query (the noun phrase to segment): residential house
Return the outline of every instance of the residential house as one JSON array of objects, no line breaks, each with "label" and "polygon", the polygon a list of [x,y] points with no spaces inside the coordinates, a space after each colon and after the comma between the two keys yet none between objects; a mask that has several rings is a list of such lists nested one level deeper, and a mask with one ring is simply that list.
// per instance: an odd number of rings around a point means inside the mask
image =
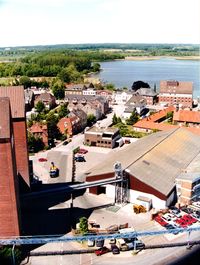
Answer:
[{"label": "residential house", "polygon": [[36,105],[39,101],[43,102],[45,106],[47,109],[51,109],[55,107],[56,105],[56,100],[54,96],[50,93],[49,92],[45,92],[38,95],[35,95],[35,100],[34,105]]},{"label": "residential house", "polygon": [[41,138],[45,146],[49,145],[48,144],[48,134],[47,125],[38,123],[34,123],[29,129],[29,132],[35,137]]},{"label": "residential house", "polygon": [[92,146],[105,147],[109,148],[113,148],[116,146],[117,142],[121,137],[118,128],[102,128],[98,126],[94,126],[85,131],[84,138],[85,136],[85,141],[84,139],[85,144]]},{"label": "residential house", "polygon": [[125,110],[123,114],[123,118],[125,119],[129,118],[132,112],[135,111],[140,115],[144,110],[145,109],[147,104],[145,99],[140,95],[136,92],[137,93],[132,94],[132,96],[127,102],[125,105]]},{"label": "residential house", "polygon": [[69,118],[74,118],[78,117],[79,121],[76,125],[76,131],[79,132],[77,131],[82,131],[87,125],[87,115],[83,109],[73,109],[68,115]]},{"label": "residential house", "polygon": [[118,91],[114,93],[113,94],[113,104],[115,104],[119,105],[127,103],[130,98],[132,97],[133,93],[133,91]]},{"label": "residential house", "polygon": [[185,108],[192,108],[193,100],[193,84],[192,82],[172,81],[161,81],[160,83],[159,102],[160,104],[165,105],[174,105],[174,106],[178,104],[180,107]]},{"label": "residential house", "polygon": [[158,93],[155,92],[154,89],[150,88],[141,88],[137,90],[137,93],[143,97],[146,101],[147,105],[153,105],[158,102]]},{"label": "residential house", "polygon": [[99,119],[108,112],[109,106],[108,107],[108,102],[104,97],[87,95],[84,96],[80,95],[67,95],[65,98],[65,102],[69,103],[68,104],[68,109],[72,111],[74,109],[82,109],[88,116],[88,114],[92,114],[96,117],[97,121]]}]

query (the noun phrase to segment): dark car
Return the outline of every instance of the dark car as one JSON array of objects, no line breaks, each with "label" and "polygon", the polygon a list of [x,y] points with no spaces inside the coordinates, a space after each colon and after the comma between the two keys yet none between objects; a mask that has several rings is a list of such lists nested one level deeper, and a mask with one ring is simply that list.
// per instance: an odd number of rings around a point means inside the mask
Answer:
[{"label": "dark car", "polygon": [[193,212],[193,210],[185,206],[184,206],[180,209],[183,211],[187,213],[188,214],[194,213]]},{"label": "dark car", "polygon": [[69,142],[68,141],[64,141],[62,145],[67,145]]},{"label": "dark car", "polygon": [[75,161],[78,162],[86,162],[85,157],[83,156],[77,156],[76,158],[75,156]]},{"label": "dark car", "polygon": [[[164,226],[167,230],[173,230],[179,227],[176,227],[171,224],[168,224]],[[178,234],[178,232],[173,232],[173,234]]]},{"label": "dark car", "polygon": [[101,247],[102,248],[104,244],[104,239],[97,239],[96,241],[96,245],[97,247]]},{"label": "dark car", "polygon": [[104,254],[110,251],[109,250],[108,248],[104,246],[105,247],[102,247],[94,251],[97,256],[103,255]]},{"label": "dark car", "polygon": [[120,251],[119,247],[114,244],[111,245],[111,250],[114,255],[117,254],[121,253],[120,252]]}]

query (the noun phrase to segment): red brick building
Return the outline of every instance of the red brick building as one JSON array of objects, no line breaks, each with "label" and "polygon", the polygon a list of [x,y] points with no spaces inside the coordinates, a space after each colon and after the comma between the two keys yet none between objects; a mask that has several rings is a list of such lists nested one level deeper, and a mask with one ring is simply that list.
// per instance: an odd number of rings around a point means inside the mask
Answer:
[{"label": "red brick building", "polygon": [[178,105],[184,108],[192,108],[193,98],[193,83],[191,82],[168,81],[161,81],[160,83],[159,102],[160,104],[175,105],[179,104]]},{"label": "red brick building", "polygon": [[24,90],[22,86],[16,87],[0,87],[0,116],[1,114],[0,123],[0,177],[0,218],[1,222],[0,229],[0,236],[18,236],[20,233],[20,223],[19,186],[29,188],[30,184],[29,175],[29,169],[27,145],[27,137],[25,113]]},{"label": "red brick building", "polygon": [[11,86],[9,87],[0,87],[0,97],[8,97],[10,100],[11,114],[13,126],[14,135],[15,153],[16,157],[17,169],[18,172],[22,177],[28,186],[30,186],[29,175],[28,157],[27,142],[27,136],[26,121],[25,110],[24,89],[22,86]]},{"label": "red brick building", "polygon": [[19,210],[18,185],[17,170],[15,152],[15,145],[13,140],[14,134],[13,130],[10,106],[10,102],[8,97],[2,97],[0,100],[0,111],[1,115],[0,124],[0,177],[0,218],[1,222],[0,227],[0,236],[17,236],[20,234],[20,230],[18,208]]}]

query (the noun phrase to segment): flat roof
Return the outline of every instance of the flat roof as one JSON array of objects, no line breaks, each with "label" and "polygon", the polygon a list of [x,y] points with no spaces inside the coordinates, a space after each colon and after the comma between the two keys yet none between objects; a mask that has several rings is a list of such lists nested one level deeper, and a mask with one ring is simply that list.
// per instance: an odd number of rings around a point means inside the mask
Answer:
[{"label": "flat roof", "polygon": [[104,127],[92,126],[94,127],[89,128],[85,133],[91,132],[92,133],[110,133],[114,134],[114,133],[119,131],[119,130],[118,128]]}]

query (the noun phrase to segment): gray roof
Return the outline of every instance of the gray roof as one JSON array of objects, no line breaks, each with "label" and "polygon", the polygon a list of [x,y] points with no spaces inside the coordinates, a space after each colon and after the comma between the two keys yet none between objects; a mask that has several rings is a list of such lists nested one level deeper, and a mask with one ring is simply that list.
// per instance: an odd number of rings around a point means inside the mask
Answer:
[{"label": "gray roof", "polygon": [[141,88],[136,91],[142,96],[149,96],[153,97],[157,95],[159,93],[157,93],[151,88]]},{"label": "gray roof", "polygon": [[167,131],[159,132],[142,138],[136,142],[131,144],[126,148],[114,153],[108,157],[101,163],[87,172],[88,176],[102,175],[102,174],[114,172],[113,166],[116,161],[121,162],[123,169],[129,169],[131,175],[137,178],[144,183],[152,187],[167,196],[171,191],[173,189],[176,177],[181,173],[182,169],[187,167],[191,162],[200,152],[200,137],[183,128],[178,128]]}]

